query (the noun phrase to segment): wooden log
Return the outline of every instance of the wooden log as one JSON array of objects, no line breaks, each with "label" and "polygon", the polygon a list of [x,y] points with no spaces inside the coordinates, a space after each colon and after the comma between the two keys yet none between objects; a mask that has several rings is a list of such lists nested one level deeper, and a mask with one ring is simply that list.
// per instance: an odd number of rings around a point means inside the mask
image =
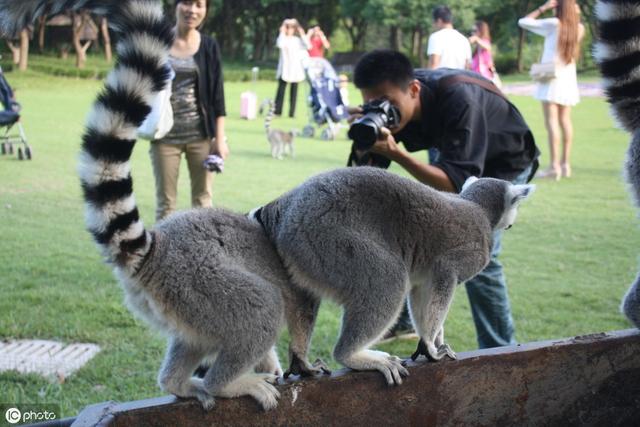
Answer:
[{"label": "wooden log", "polygon": [[458,360],[430,363],[423,360],[409,364],[410,375],[401,386],[388,387],[379,373],[343,370],[328,376],[302,380],[289,380],[278,386],[282,396],[275,410],[264,412],[253,399],[246,397],[235,399],[217,399],[214,409],[206,413],[195,400],[182,400],[171,396],[125,403],[108,402],[89,407],[76,418],[74,426],[194,426],[259,425],[263,426],[296,425],[447,426],[478,425],[632,425],[640,419],[640,331],[627,330],[492,349],[460,353]]}]

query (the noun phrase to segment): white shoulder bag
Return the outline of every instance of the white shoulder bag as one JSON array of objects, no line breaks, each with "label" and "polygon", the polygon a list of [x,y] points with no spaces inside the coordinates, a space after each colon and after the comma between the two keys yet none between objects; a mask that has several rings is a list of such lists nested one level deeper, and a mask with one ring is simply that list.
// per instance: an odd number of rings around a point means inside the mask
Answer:
[{"label": "white shoulder bag", "polygon": [[170,101],[172,84],[171,82],[175,76],[175,74],[172,69],[170,78],[165,88],[158,92],[152,103],[152,109],[142,124],[138,129],[137,134],[139,138],[152,141],[163,138],[172,128],[174,123],[173,112]]}]

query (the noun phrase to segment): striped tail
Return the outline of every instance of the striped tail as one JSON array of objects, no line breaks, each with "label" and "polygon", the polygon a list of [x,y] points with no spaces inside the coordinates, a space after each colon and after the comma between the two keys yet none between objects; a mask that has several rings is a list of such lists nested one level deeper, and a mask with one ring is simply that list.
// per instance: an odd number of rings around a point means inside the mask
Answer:
[{"label": "striped tail", "polygon": [[[595,47],[594,55],[600,67],[604,82],[607,97],[615,116],[621,125],[633,135],[627,153],[625,172],[636,205],[640,206],[640,0],[599,0],[596,5],[596,13],[598,22],[599,40]],[[640,273],[623,299],[621,310],[633,322],[636,327],[640,328]]]},{"label": "striped tail", "polygon": [[135,143],[137,129],[151,110],[150,105],[155,94],[165,86],[169,80],[168,53],[174,38],[172,26],[164,17],[161,2],[152,0],[19,0],[0,0],[0,27],[4,31],[14,31],[44,14],[52,14],[69,9],[88,9],[95,13],[108,15],[111,28],[117,33],[117,46],[118,58],[114,68],[106,79],[105,87],[96,99],[89,116],[84,133],[78,168],[86,206],[86,220],[87,228],[101,248],[107,261],[130,272],[134,271],[150,249],[151,237],[141,222],[134,197],[130,166],[130,159]]},{"label": "striped tail", "polygon": [[272,122],[275,115],[275,104],[271,99],[267,99],[264,103],[268,108],[267,113],[264,120],[264,126],[266,134],[269,135],[271,127],[271,122]]}]

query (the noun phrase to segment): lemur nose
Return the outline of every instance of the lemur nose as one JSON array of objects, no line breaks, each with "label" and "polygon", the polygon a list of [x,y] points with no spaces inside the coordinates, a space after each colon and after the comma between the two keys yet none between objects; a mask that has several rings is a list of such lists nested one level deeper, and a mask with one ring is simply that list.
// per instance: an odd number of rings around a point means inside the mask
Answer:
[{"label": "lemur nose", "polygon": [[505,228],[507,229],[505,230],[510,230],[508,229],[512,228],[513,224],[511,224]]}]

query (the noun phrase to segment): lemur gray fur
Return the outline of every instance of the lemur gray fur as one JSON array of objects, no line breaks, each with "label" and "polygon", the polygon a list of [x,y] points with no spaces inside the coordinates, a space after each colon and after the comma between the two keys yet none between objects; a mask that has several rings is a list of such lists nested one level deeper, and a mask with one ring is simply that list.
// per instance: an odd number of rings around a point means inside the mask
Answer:
[{"label": "lemur gray fur", "polygon": [[[632,134],[627,153],[625,173],[635,203],[640,206],[640,0],[599,0],[596,5],[599,39],[595,47],[594,54],[604,78],[605,91],[612,110],[622,127]],[[637,328],[640,328],[640,272],[623,298],[621,310]]]},{"label": "lemur gray fur", "polygon": [[310,179],[297,188],[254,212],[254,217],[262,223],[291,276],[292,285],[297,291],[297,303],[291,305],[295,310],[287,312],[289,328],[291,365],[288,372],[298,374],[318,372],[307,360],[310,339],[321,298],[329,297],[344,308],[340,337],[334,349],[334,358],[345,366],[358,370],[380,370],[389,384],[400,384],[407,371],[398,357],[366,348],[378,340],[395,321],[408,294],[411,318],[421,339],[415,357],[422,353],[432,360],[456,356],[444,342],[443,325],[456,285],[476,275],[489,261],[493,231],[510,227],[514,222],[518,206],[535,188],[531,185],[513,185],[503,180],[470,178],[459,195],[440,192],[420,183],[375,168],[360,167],[335,170]]},{"label": "lemur gray fur", "polygon": [[[281,370],[273,347],[286,317],[291,335],[291,373],[314,374],[317,368],[307,362],[309,339],[321,296],[331,296],[344,306],[342,332],[335,350],[337,361],[357,370],[380,370],[390,384],[398,383],[407,372],[398,358],[365,349],[389,327],[398,313],[405,294],[410,293],[412,318],[421,336],[419,351],[436,360],[453,353],[444,343],[442,327],[455,284],[479,272],[488,261],[492,230],[509,226],[515,218],[517,205],[533,188],[491,179],[471,180],[459,196],[439,192],[405,178],[371,168],[340,169],[316,176],[249,217],[219,209],[200,209],[175,214],[148,230],[143,227],[134,198],[129,159],[134,148],[137,129],[149,112],[154,95],[168,83],[167,54],[173,42],[173,29],[162,13],[161,2],[150,0],[0,0],[0,31],[10,35],[38,17],[71,9],[86,9],[108,15],[113,29],[118,33],[118,59],[92,109],[83,138],[79,171],[86,207],[86,225],[124,288],[126,303],[132,311],[168,336],[168,349],[158,378],[162,389],[180,397],[197,397],[205,408],[213,407],[215,397],[253,396],[265,408],[276,407],[279,394],[272,384]],[[212,363],[202,380],[191,375],[203,360]]]},{"label": "lemur gray fur", "polygon": [[[213,406],[215,396],[228,397],[251,395],[266,409],[276,406],[279,393],[272,384],[281,373],[274,346],[284,319],[284,303],[281,289],[287,285],[287,275],[277,255],[260,226],[243,215],[216,209],[203,209],[175,214],[148,231],[144,228],[135,203],[129,160],[135,143],[137,129],[149,112],[154,95],[168,83],[169,71],[167,58],[174,39],[172,24],[164,17],[161,2],[149,0],[0,0],[0,29],[9,34],[24,27],[39,16],[55,14],[70,9],[84,9],[107,15],[118,36],[118,59],[92,109],[86,125],[78,167],[86,208],[86,225],[124,288],[126,302],[131,311],[168,336],[168,348],[159,376],[159,384],[163,390],[181,397],[196,397],[206,409]],[[203,360],[213,361],[203,379],[193,377],[193,372]]]}]

